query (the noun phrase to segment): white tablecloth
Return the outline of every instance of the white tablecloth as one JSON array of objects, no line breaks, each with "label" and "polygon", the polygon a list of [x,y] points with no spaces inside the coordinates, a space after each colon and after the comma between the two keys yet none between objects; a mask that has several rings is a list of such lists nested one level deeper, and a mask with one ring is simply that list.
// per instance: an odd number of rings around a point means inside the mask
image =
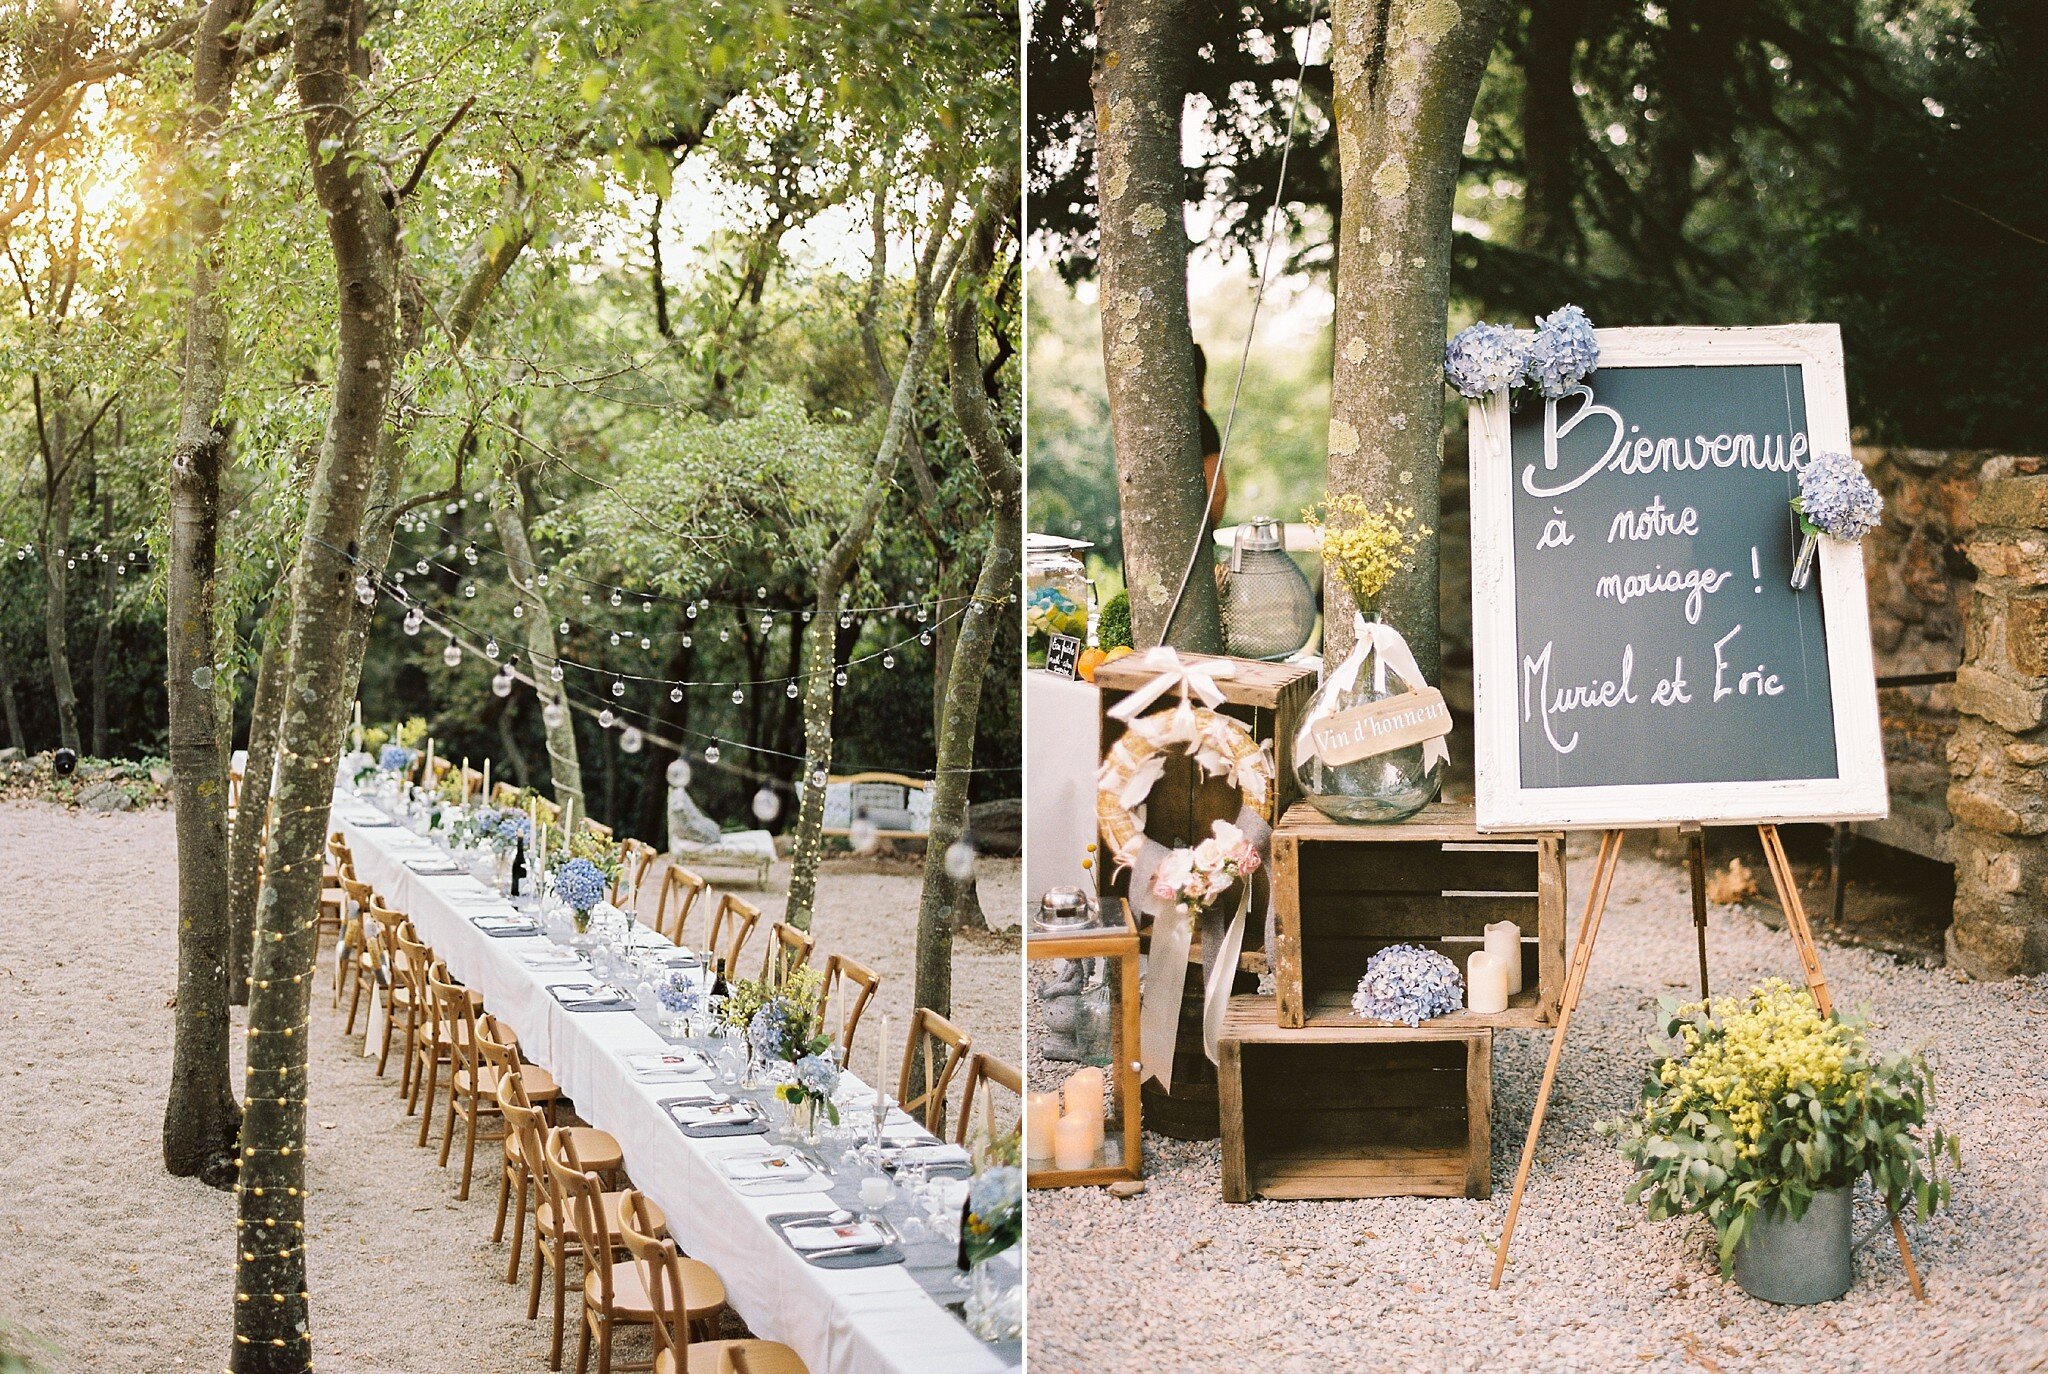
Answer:
[{"label": "white tablecloth", "polygon": [[514,1029],[528,1058],[549,1068],[581,1117],[618,1138],[631,1179],[663,1208],[679,1247],[720,1274],[732,1305],[756,1335],[784,1342],[798,1351],[813,1374],[979,1374],[1012,1368],[929,1296],[901,1266],[823,1270],[800,1259],[767,1223],[772,1214],[815,1209],[821,1194],[742,1195],[716,1164],[722,1155],[759,1146],[761,1137],[699,1140],[684,1136],[659,1104],[680,1091],[676,1084],[634,1081],[620,1057],[629,1051],[665,1048],[655,1031],[630,1012],[569,1012],[546,990],[549,983],[588,978],[584,969],[540,972],[521,963],[516,950],[545,948],[545,938],[508,939],[485,935],[467,919],[487,907],[450,900],[482,891],[470,877],[422,877],[403,863],[440,852],[402,827],[350,825],[365,805],[338,792],[333,823],[346,833],[358,876],[405,914],[458,980],[481,992],[491,1013]]},{"label": "white tablecloth", "polygon": [[1024,861],[1026,902],[1034,905],[1051,886],[1078,887],[1091,892],[1096,884],[1092,870],[1082,868],[1088,846],[1096,841],[1095,776],[1098,765],[1099,694],[1094,685],[1039,670],[1025,671],[1024,713],[1031,758],[1024,785],[1025,815]]}]

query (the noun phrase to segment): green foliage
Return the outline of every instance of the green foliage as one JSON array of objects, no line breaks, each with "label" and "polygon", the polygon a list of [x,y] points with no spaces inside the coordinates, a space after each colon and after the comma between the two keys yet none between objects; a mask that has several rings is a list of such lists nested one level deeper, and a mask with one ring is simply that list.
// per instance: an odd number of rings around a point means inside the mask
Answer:
[{"label": "green foliage", "polygon": [[1957,1141],[1927,1117],[1934,1103],[1933,1070],[1920,1054],[1877,1054],[1867,1043],[1863,1016],[1820,1017],[1809,993],[1773,978],[1740,999],[1682,1005],[1666,998],[1663,1053],[1649,1071],[1636,1112],[1602,1125],[1637,1172],[1626,1199],[1643,1204],[1654,1221],[1687,1214],[1705,1215],[1717,1232],[1723,1274],[1756,1217],[1803,1216],[1818,1192],[1849,1186],[1867,1174],[1890,1212],[1911,1208],[1923,1220],[1950,1199],[1950,1185],[1940,1165],[1961,1161]]},{"label": "green foliage", "polygon": [[1101,648],[1134,647],[1128,591],[1119,589],[1101,608],[1098,618],[1098,641]]}]

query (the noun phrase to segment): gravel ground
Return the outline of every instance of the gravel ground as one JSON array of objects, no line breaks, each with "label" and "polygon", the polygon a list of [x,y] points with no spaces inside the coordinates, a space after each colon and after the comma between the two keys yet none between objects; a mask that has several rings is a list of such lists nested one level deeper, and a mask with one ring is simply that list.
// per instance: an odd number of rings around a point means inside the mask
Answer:
[{"label": "gravel ground", "polygon": [[[9,1100],[0,1151],[0,1326],[53,1373],[220,1368],[229,1336],[232,1197],[163,1173],[159,1146],[175,984],[175,845],[168,811],[93,816],[38,802],[0,802],[0,891],[9,895],[0,923],[0,1079]],[[470,1202],[454,1202],[454,1177],[412,1144],[416,1121],[404,1116],[391,1080],[378,1080],[329,1007],[324,985],[313,1001],[309,1236],[313,1324],[320,1368],[355,1374],[508,1374],[545,1368],[547,1324],[525,1322],[524,1289],[504,1285],[505,1248],[488,1243],[496,1193],[495,1152],[482,1150]],[[918,877],[910,865],[829,864],[821,880],[819,950],[845,949],[884,974],[879,1004],[892,1010],[899,1034],[909,1008]],[[955,1009],[980,1044],[1014,1057],[1020,1038],[1014,941],[979,936],[956,945]],[[982,901],[992,918],[1015,922],[1020,865],[992,860],[983,866]],[[762,906],[780,913],[781,871]]]},{"label": "gravel ground", "polygon": [[[1882,1016],[1881,1044],[1926,1047],[1937,1060],[1941,1114],[1964,1143],[1954,1209],[1909,1230],[1931,1302],[1913,1303],[1888,1229],[1866,1195],[1858,1205],[1858,1283],[1842,1301],[1805,1308],[1775,1308],[1718,1279],[1711,1228],[1696,1219],[1652,1224],[1620,1200],[1630,1175],[1593,1123],[1627,1109],[1640,1079],[1660,996],[1689,989],[1697,972],[1684,871],[1649,858],[1638,838],[1621,866],[1584,999],[1573,1023],[1502,1290],[1486,1288],[1550,1033],[1502,1032],[1495,1041],[1493,1199],[1221,1203],[1218,1146],[1146,1136],[1148,1192],[1127,1202],[1093,1189],[1033,1193],[1029,1228],[1031,1349],[1033,1374],[1226,1368],[1245,1371],[1518,1370],[2045,1370],[2048,1358],[2048,977],[1984,985],[1854,948],[1823,948],[1823,963],[1841,1005],[1871,1004]],[[1799,976],[1789,939],[1738,910],[1717,909],[1709,927],[1714,986],[1725,994],[1772,974]],[[1573,900],[1581,899],[1592,862],[1572,863]]]}]

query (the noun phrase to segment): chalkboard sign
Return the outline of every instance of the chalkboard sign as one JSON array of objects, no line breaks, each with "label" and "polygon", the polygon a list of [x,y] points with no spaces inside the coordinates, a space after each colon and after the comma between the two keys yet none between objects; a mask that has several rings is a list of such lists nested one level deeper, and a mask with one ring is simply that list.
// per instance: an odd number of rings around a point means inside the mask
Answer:
[{"label": "chalkboard sign", "polygon": [[1887,807],[1860,547],[1822,539],[1819,576],[1798,592],[1788,584],[1800,537],[1789,503],[1809,454],[1850,448],[1838,333],[1832,324],[1743,329],[1598,330],[1602,363],[1578,390],[1555,401],[1474,403],[1471,420],[1478,824],[1484,828],[1877,818]]},{"label": "chalkboard sign", "polygon": [[1049,637],[1045,667],[1048,672],[1071,679],[1077,678],[1078,659],[1084,647],[1080,637],[1059,634],[1054,634]]}]

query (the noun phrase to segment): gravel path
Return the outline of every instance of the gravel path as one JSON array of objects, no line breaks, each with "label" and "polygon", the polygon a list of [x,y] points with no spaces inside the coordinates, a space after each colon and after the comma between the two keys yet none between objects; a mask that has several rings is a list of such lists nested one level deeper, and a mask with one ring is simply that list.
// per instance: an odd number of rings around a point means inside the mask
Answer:
[{"label": "gravel path", "polygon": [[[175,849],[169,812],[97,816],[18,801],[0,808],[0,1079],[8,1100],[0,1151],[0,1328],[11,1329],[51,1373],[221,1368],[229,1331],[232,1197],[163,1173],[159,1146],[175,981]],[[309,1237],[313,1324],[320,1368],[355,1374],[508,1374],[545,1369],[547,1322],[525,1322],[524,1289],[504,1285],[505,1248],[488,1244],[496,1192],[495,1153],[482,1150],[470,1202],[454,1202],[454,1177],[417,1148],[394,1089],[343,1037],[322,985],[313,1002]],[[914,868],[828,865],[820,884],[819,950],[844,949],[878,969],[899,1034],[909,1007],[918,878]],[[1020,1041],[1014,944],[981,937],[956,946],[956,1011],[981,1044],[1012,1057]],[[983,907],[1015,923],[1020,869],[1014,861],[984,864]],[[781,912],[781,873],[763,908]]]},{"label": "gravel path", "polygon": [[[1148,1192],[1122,1203],[1095,1189],[1032,1194],[1030,1332],[1034,1372],[1460,1370],[2048,1370],[2048,978],[1974,985],[1945,970],[1906,967],[1860,949],[1823,948],[1823,963],[1841,1005],[1872,1004],[1882,1015],[1881,1043],[1926,1046],[1937,1059],[1941,1113],[1964,1143],[1954,1208],[1910,1232],[1932,1302],[1912,1303],[1889,1231],[1866,1196],[1858,1206],[1858,1235],[1883,1227],[1858,1253],[1858,1283],[1842,1301],[1809,1308],[1774,1308],[1719,1280],[1704,1221],[1649,1222],[1619,1200],[1629,1173],[1592,1125],[1629,1107],[1646,1060],[1659,996],[1688,990],[1697,971],[1683,870],[1649,859],[1639,838],[1622,863],[1580,1011],[1576,1013],[1502,1290],[1485,1287],[1550,1034],[1503,1032],[1495,1040],[1493,1199],[1222,1204],[1218,1147],[1147,1136]],[[1709,930],[1715,988],[1726,994],[1771,974],[1799,976],[1788,938],[1742,913],[1716,909]],[[1592,864],[1588,856],[1572,863],[1573,901],[1581,899]]]}]

